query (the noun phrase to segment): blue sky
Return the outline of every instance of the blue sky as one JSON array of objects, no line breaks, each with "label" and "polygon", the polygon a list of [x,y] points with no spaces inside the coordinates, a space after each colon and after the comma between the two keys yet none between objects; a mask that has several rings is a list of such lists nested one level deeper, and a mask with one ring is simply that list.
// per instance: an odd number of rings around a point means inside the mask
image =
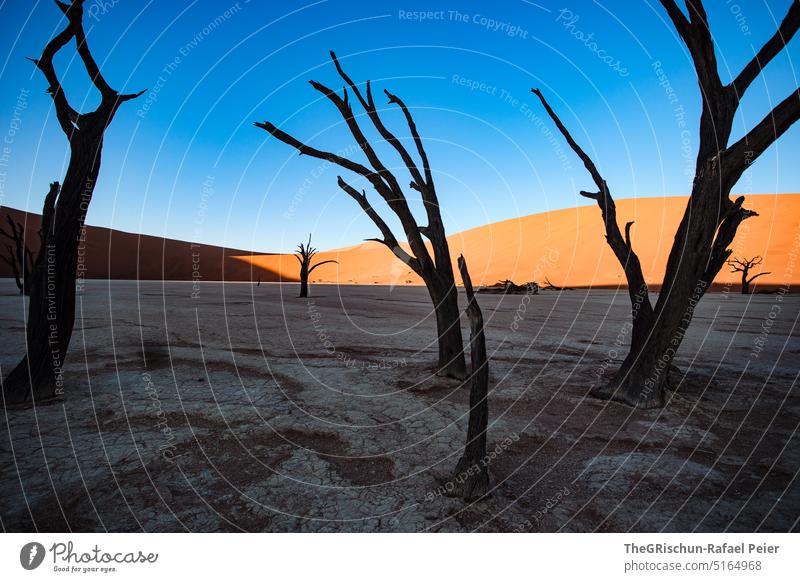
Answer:
[{"label": "blue sky", "polygon": [[[129,92],[147,88],[149,93],[123,106],[106,135],[103,164],[87,222],[127,231],[262,251],[289,251],[311,231],[319,248],[343,247],[377,235],[375,227],[336,185],[337,170],[295,152],[251,124],[267,119],[314,146],[342,151],[355,145],[334,108],[306,83],[311,78],[340,89],[342,85],[327,54],[332,48],[357,83],[370,79],[381,104],[383,87],[401,96],[411,108],[427,146],[448,231],[453,232],[517,216],[589,203],[576,193],[592,183],[547,119],[529,88],[540,87],[603,172],[617,198],[688,194],[695,150],[700,99],[689,58],[657,0],[445,2],[246,1],[86,0],[86,26],[92,50],[113,87]],[[50,2],[2,2],[0,16],[8,33],[0,37],[0,126],[5,148],[0,173],[0,204],[38,212],[49,182],[63,177],[68,159],[67,142],[58,127],[43,78],[24,57],[37,55],[61,25],[59,10]],[[721,0],[707,3],[724,81],[729,81],[773,32],[789,7],[789,0]],[[733,190],[738,193],[798,192],[800,128],[795,127],[763,155]],[[735,139],[799,84],[800,39],[795,39],[750,89],[736,124]],[[58,66],[73,107],[92,108],[98,100],[72,50],[60,56]],[[408,136],[403,118],[388,105],[384,120],[399,136]],[[387,165],[396,166],[401,162],[384,148]],[[430,12],[423,21],[416,12]]]}]

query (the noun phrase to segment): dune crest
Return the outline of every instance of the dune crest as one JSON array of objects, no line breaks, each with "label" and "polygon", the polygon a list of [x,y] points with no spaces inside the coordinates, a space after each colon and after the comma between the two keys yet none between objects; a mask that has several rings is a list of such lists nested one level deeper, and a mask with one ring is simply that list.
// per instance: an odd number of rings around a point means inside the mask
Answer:
[{"label": "dune crest", "polygon": [[[462,253],[469,259],[474,285],[488,285],[507,278],[519,282],[550,280],[554,285],[574,287],[614,287],[625,283],[622,271],[605,242],[601,217],[596,205],[588,205],[540,213],[490,224],[453,234],[448,238],[453,258]],[[297,260],[287,254],[249,254],[245,251],[129,233],[87,225],[84,277],[88,279],[129,279],[206,280],[293,282],[298,280]],[[734,256],[750,258],[757,255],[765,258],[758,270],[772,273],[757,279],[758,288],[773,288],[785,285],[800,286],[800,194],[748,195],[746,205],[760,214],[742,223],[733,245]],[[617,204],[620,224],[633,219],[632,238],[648,284],[655,287],[661,283],[668,253],[686,204],[686,197],[620,199]],[[379,243],[365,242],[347,247],[319,252],[318,261],[333,259],[340,263],[323,265],[312,274],[311,283],[402,285],[422,285],[418,276]],[[21,223],[29,222],[28,241],[34,250],[38,249],[39,215],[5,207],[0,210],[0,219],[5,223],[7,213]],[[725,266],[715,281],[715,287],[728,286],[737,291],[741,276]],[[10,267],[0,260],[0,277],[11,277]]]},{"label": "dune crest", "polygon": [[[522,282],[547,278],[555,285],[575,287],[613,287],[626,284],[622,271],[604,240],[604,226],[596,205],[588,205],[531,215],[490,224],[454,234],[448,237],[453,258],[462,253],[469,259],[473,282],[477,285],[487,285],[506,279]],[[772,272],[757,281],[760,288],[800,284],[800,194],[746,195],[746,206],[760,214],[742,223],[732,247],[735,256],[745,257],[762,256],[764,260],[759,270]],[[657,288],[662,280],[668,254],[687,203],[687,197],[662,197],[618,200],[616,205],[620,224],[633,220],[632,239],[648,284]],[[344,284],[419,285],[422,281],[380,243],[366,242],[359,245],[319,252],[319,260],[337,259],[338,264],[325,265],[314,272],[312,282]],[[290,255],[252,255],[233,258],[277,274],[284,282],[297,280],[297,261]],[[731,285],[737,292],[741,276],[725,267],[714,282],[717,287]]]}]

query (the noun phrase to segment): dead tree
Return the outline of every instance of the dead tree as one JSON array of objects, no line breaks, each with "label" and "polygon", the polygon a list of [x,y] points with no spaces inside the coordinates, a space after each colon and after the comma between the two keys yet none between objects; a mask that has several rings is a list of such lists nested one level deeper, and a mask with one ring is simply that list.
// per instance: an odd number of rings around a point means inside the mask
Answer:
[{"label": "dead tree", "polygon": [[733,122],[741,99],[763,68],[785,47],[800,26],[800,1],[794,0],[778,30],[730,83],[724,85],[719,76],[714,43],[703,4],[700,0],[686,0],[687,16],[674,0],[660,0],[691,55],[702,95],[699,145],[692,191],[668,258],[663,283],[654,306],[651,302],[639,260],[633,249],[630,232],[633,222],[626,223],[623,236],[618,225],[615,204],[607,184],[590,158],[576,142],[540,92],[533,90],[572,149],[583,162],[597,188],[597,192],[580,192],[598,203],[605,224],[607,242],[625,272],[632,309],[631,349],[620,368],[610,382],[596,391],[597,396],[615,399],[640,408],[661,407],[664,403],[673,358],[691,321],[695,306],[732,253],[729,247],[741,222],[757,214],[743,207],[744,196],[731,201],[730,191],[748,167],[800,117],[800,90],[796,89],[739,140],[729,145]]},{"label": "dead tree", "polygon": [[[338,73],[346,85],[341,95],[314,80],[309,83],[329,100],[340,113],[353,137],[369,162],[369,167],[333,153],[316,149],[298,140],[269,122],[254,124],[303,154],[332,163],[367,180],[399,220],[411,250],[410,254],[403,249],[394,233],[368,200],[366,191],[359,191],[339,175],[338,186],[355,200],[380,231],[382,238],[370,239],[383,244],[398,258],[423,279],[433,303],[437,326],[440,374],[463,379],[465,372],[465,365],[456,288],[449,249],[428,157],[414,120],[407,105],[397,96],[384,89],[389,104],[397,105],[403,113],[419,158],[418,164],[404,145],[383,123],[372,95],[370,81],[366,82],[363,92],[343,70],[335,54],[331,51],[331,56]],[[356,98],[379,134],[399,155],[411,178],[409,188],[420,193],[428,224],[420,227],[411,211],[405,194],[398,179],[381,160],[359,126],[350,103],[348,89]],[[430,241],[432,254],[427,247],[423,237]]]},{"label": "dead tree", "polygon": [[[66,18],[66,27],[45,46],[40,59],[31,59],[46,78],[58,122],[69,143],[70,158],[63,184],[53,183],[45,201],[42,219],[43,243],[38,264],[33,273],[27,325],[27,354],[4,381],[3,387],[5,405],[50,398],[61,393],[64,382],[62,368],[74,326],[76,284],[79,239],[84,227],[85,216],[95,187],[100,166],[104,134],[121,104],[142,94],[120,94],[106,82],[89,49],[83,27],[83,0],[73,0],[71,4],[56,1]],[[56,54],[73,39],[80,59],[94,87],[99,91],[101,99],[98,109],[81,114],[70,106],[53,64]]]},{"label": "dead tree", "polygon": [[749,276],[750,271],[755,267],[761,264],[763,261],[762,257],[758,256],[751,259],[741,259],[735,258],[727,262],[730,267],[731,265],[731,272],[741,272],[741,294],[746,295],[750,294],[750,285],[755,279],[764,275],[772,274],[769,272],[760,272],[752,276]]},{"label": "dead tree", "polygon": [[464,452],[457,464],[453,480],[453,495],[469,501],[482,498],[488,493],[490,486],[490,477],[486,452],[488,417],[488,392],[489,370],[484,331],[484,325],[482,313],[476,299],[464,255],[458,257],[458,264],[468,301],[466,312],[470,322],[470,343],[471,365],[468,430]]},{"label": "dead tree", "polygon": [[311,246],[311,233],[307,244],[300,243],[296,254],[294,255],[300,264],[300,285],[301,283],[299,298],[304,298],[308,297],[308,285],[309,275],[319,266],[329,263],[339,263],[334,260],[328,260],[317,263],[312,266],[312,260],[317,253],[317,249]]},{"label": "dead tree", "polygon": [[7,221],[9,225],[9,230],[0,227],[0,235],[9,240],[11,244],[6,244],[6,255],[2,256],[3,260],[9,265],[15,278],[15,282],[21,294],[30,295],[31,278],[34,262],[33,254],[26,242],[25,230],[22,224],[14,221],[11,215],[7,215]]}]

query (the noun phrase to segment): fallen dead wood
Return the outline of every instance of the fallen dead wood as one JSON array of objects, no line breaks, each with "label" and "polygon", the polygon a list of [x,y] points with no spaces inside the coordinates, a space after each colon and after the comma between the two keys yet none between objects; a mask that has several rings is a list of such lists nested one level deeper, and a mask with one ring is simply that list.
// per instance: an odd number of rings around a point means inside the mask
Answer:
[{"label": "fallen dead wood", "polygon": [[502,280],[490,286],[482,287],[477,290],[478,293],[507,294],[523,295],[528,294],[538,294],[540,288],[537,282],[533,281],[518,285],[510,280]]},{"label": "fallen dead wood", "polygon": [[568,287],[563,287],[557,286],[551,283],[547,277],[545,277],[544,282],[545,283],[542,289],[547,290],[554,290],[558,291],[571,290],[574,288]]}]

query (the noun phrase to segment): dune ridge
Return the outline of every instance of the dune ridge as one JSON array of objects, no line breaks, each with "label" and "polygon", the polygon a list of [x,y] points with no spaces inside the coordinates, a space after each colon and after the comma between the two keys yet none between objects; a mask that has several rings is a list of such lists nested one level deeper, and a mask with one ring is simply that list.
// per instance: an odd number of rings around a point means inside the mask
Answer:
[{"label": "dune ridge", "polygon": [[[596,205],[585,205],[510,219],[459,232],[448,237],[452,258],[465,254],[475,285],[489,285],[505,278],[520,282],[550,280],[554,285],[574,287],[616,287],[625,284],[622,270],[605,242],[601,215]],[[84,278],[108,279],[297,282],[297,263],[292,254],[264,254],[126,232],[87,225]],[[756,280],[760,289],[800,285],[800,194],[747,195],[746,205],[760,214],[743,222],[732,247],[735,256],[748,257],[759,255],[764,259],[760,269],[772,273]],[[661,283],[668,254],[687,202],[687,197],[634,198],[616,201],[619,224],[633,220],[632,240],[648,283],[655,289]],[[422,280],[378,242],[368,242],[320,252],[315,260],[335,260],[339,263],[324,265],[312,273],[312,283],[403,285],[422,285]],[[34,250],[38,248],[39,215],[4,207],[0,209],[0,221],[5,225],[7,214],[28,225],[28,241]],[[715,281],[715,285],[737,290],[741,275],[725,267]],[[11,277],[11,269],[0,260],[0,277]]]},{"label": "dune ridge", "polygon": [[[604,226],[600,212],[595,204],[540,213],[494,223],[456,233],[448,237],[453,260],[462,252],[467,259],[474,284],[489,285],[504,279],[525,282],[535,280],[541,284],[546,276],[554,285],[576,287],[616,287],[625,283],[623,272],[605,241]],[[745,206],[760,214],[743,222],[732,247],[735,256],[762,256],[764,260],[759,270],[772,272],[756,281],[761,289],[800,283],[800,194],[747,195]],[[687,197],[656,197],[617,200],[617,213],[620,224],[633,220],[632,243],[640,259],[646,280],[655,289],[662,281],[668,254],[687,203]],[[423,282],[380,243],[366,242],[360,245],[320,252],[317,260],[337,259],[338,263],[322,266],[313,273],[312,282],[347,284],[419,285]],[[252,256],[234,258],[277,273],[282,280],[295,280],[296,262],[290,255]],[[730,286],[738,289],[740,273],[731,273],[726,266],[715,280],[715,286]]]}]

